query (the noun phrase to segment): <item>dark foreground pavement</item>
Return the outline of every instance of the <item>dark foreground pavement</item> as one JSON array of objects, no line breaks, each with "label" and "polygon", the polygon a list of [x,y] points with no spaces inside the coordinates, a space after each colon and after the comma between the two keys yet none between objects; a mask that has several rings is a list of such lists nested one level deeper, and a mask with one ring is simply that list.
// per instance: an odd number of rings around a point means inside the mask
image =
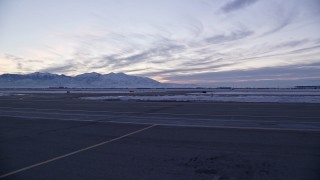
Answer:
[{"label": "dark foreground pavement", "polygon": [[[124,179],[176,179],[187,180],[191,179],[210,180],[232,180],[236,179],[245,180],[255,179],[260,180],[286,179],[295,180],[320,180],[320,129],[290,128],[266,128],[206,127],[166,125],[154,125],[152,117],[167,118],[172,115],[153,114],[146,116],[145,113],[183,113],[183,108],[190,109],[187,113],[198,113],[214,122],[216,117],[208,115],[222,114],[228,107],[226,102],[220,106],[216,104],[202,104],[197,106],[191,103],[171,103],[158,104],[138,102],[128,104],[130,110],[137,112],[149,118],[151,123],[142,124],[130,123],[113,123],[98,119],[94,121],[58,120],[65,114],[59,114],[59,117],[49,119],[43,118],[37,113],[31,114],[29,118],[13,117],[14,113],[22,113],[14,111],[7,112],[8,108],[36,108],[29,111],[33,112],[37,109],[65,109],[82,110],[128,111],[128,107],[124,107],[126,103],[114,102],[104,102],[94,103],[74,100],[48,103],[47,107],[39,101],[22,101],[8,100],[0,102],[1,107],[7,111],[0,116],[0,178],[5,179]],[[229,109],[235,108],[235,112],[231,111],[225,111],[225,115],[241,112],[243,116],[227,116],[222,118],[240,120],[250,118],[258,121],[273,118],[253,117],[255,113],[262,116],[272,115],[285,116],[276,118],[276,122],[289,121],[310,121],[314,123],[319,121],[316,105],[268,104],[230,103]],[[197,115],[188,116],[178,115],[179,118],[192,118],[196,121]],[[217,107],[216,111],[210,111],[212,107]],[[48,110],[41,114],[50,115]],[[305,112],[300,109],[308,106]],[[298,109],[295,111],[287,107]],[[275,106],[281,109],[271,108]],[[26,107],[24,103],[30,104]],[[197,110],[199,106],[203,108]],[[307,116],[312,118],[302,118]]]},{"label": "dark foreground pavement", "polygon": [[[320,149],[319,142],[320,132],[273,131],[267,130],[246,130],[207,128],[185,127],[155,126],[148,129],[112,142],[108,143],[37,166],[8,176],[3,179],[185,179],[305,179],[316,180],[320,178]],[[1,164],[0,174],[4,174],[42,162],[103,142],[122,136],[149,126],[145,125],[123,124],[99,122],[77,122],[46,120],[35,120],[16,118],[5,118],[1,117]]]}]

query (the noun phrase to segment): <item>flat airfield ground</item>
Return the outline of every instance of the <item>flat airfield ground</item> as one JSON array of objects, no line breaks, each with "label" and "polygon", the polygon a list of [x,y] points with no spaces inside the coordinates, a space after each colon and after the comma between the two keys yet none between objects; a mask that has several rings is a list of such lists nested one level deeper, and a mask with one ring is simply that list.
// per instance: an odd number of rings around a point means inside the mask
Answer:
[{"label": "flat airfield ground", "polygon": [[216,180],[229,179],[256,179],[260,180],[267,179],[305,179],[316,180],[320,179],[320,104],[296,103],[239,103],[163,102],[107,101],[91,101],[78,99],[79,95],[55,94],[31,94],[22,96],[0,96],[0,179],[181,179],[185,180],[192,179]]}]

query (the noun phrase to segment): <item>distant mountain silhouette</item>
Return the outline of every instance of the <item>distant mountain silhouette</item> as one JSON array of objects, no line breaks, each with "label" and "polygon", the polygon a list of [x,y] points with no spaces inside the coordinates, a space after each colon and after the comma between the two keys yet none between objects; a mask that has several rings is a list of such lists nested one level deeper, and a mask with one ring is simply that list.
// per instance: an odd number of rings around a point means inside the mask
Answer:
[{"label": "distant mountain silhouette", "polygon": [[73,77],[71,76],[62,75],[47,73],[36,72],[34,73],[24,75],[20,74],[6,74],[0,75],[0,88],[40,88],[57,87],[80,88],[156,88],[177,87],[181,87],[190,86],[186,85],[161,83],[157,81],[150,78],[135,76],[128,75],[123,73],[117,73],[101,74],[93,72],[81,74]]}]

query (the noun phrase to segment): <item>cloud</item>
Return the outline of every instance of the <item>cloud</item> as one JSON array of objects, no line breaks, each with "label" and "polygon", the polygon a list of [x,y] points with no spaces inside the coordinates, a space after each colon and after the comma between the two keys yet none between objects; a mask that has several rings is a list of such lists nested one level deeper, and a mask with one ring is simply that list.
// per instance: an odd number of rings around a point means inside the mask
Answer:
[{"label": "cloud", "polygon": [[[256,52],[253,56],[249,57],[244,58],[246,59],[251,59],[268,57],[281,56],[286,55],[290,55],[300,52],[316,49],[318,47],[311,46],[311,47],[307,45],[309,42],[313,42],[308,39],[296,39],[298,40],[293,40],[282,42],[272,42],[275,44],[269,45],[265,45],[261,46],[260,51]],[[283,52],[284,49],[287,52]]]},{"label": "cloud", "polygon": [[184,45],[175,44],[174,42],[162,40],[162,41],[155,43],[151,48],[147,49],[139,50],[141,51],[133,53],[131,52],[135,50],[128,50],[128,52],[120,54],[108,55],[104,55],[97,57],[93,59],[92,60],[89,66],[92,68],[104,68],[109,67],[115,70],[119,69],[117,68],[129,67],[136,64],[148,62],[155,63],[162,63],[153,59],[156,58],[166,58],[170,59],[172,55],[185,49]]},{"label": "cloud", "polygon": [[299,49],[288,52],[290,53],[297,53],[306,52],[319,49],[320,47],[320,45],[314,45],[316,46],[311,46]]},{"label": "cloud", "polygon": [[222,10],[227,13],[241,9],[246,7],[258,1],[256,0],[232,0],[232,1],[226,4],[222,7]]},{"label": "cloud", "polygon": [[303,39],[301,40],[295,40],[289,41],[276,45],[275,48],[290,48],[300,46],[305,44],[310,41],[307,39]]},{"label": "cloud", "polygon": [[204,64],[201,66],[194,64],[193,66],[191,65],[180,65],[185,68],[177,68],[169,70],[165,70],[161,69],[146,73],[138,73],[137,75],[153,77],[154,76],[158,76],[167,77],[169,78],[178,76],[182,74],[189,74],[187,75],[194,74],[201,74],[202,72],[215,71],[222,67],[238,64],[236,63],[228,63],[214,64],[208,65],[208,62],[206,65]]},{"label": "cloud", "polygon": [[294,65],[275,67],[268,67],[256,69],[242,70],[237,70],[221,72],[211,72],[195,74],[187,75],[183,75],[169,76],[165,79],[174,82],[185,82],[204,83],[214,85],[232,85],[239,84],[237,85],[245,84],[251,86],[255,86],[257,81],[268,81],[274,83],[278,81],[277,86],[282,85],[278,82],[284,81],[288,84],[285,85],[300,85],[298,84],[304,81],[307,85],[309,80],[313,83],[317,80],[318,84],[313,84],[314,85],[318,85],[320,80],[320,62],[315,63],[311,63],[302,65]]},{"label": "cloud", "polygon": [[293,23],[295,18],[298,16],[298,12],[291,12],[287,14],[283,14],[285,13],[281,12],[281,9],[278,9],[280,10],[276,12],[274,18],[276,18],[277,25],[266,32],[263,33],[262,36],[266,36],[277,32],[283,29]]},{"label": "cloud", "polygon": [[[94,14],[91,18],[71,23],[54,25],[59,29],[44,30],[38,33],[23,31],[14,24],[11,31],[17,34],[22,33],[18,40],[16,36],[9,34],[5,37],[13,37],[0,48],[5,58],[0,58],[0,64],[7,69],[0,72],[15,72],[44,71],[56,73],[77,74],[95,71],[100,73],[121,72],[145,76],[157,77],[173,81],[190,81],[194,82],[213,81],[254,81],[254,79],[275,79],[288,76],[273,68],[273,72],[268,67],[294,65],[293,69],[298,72],[302,69],[308,69],[311,78],[317,75],[311,73],[319,69],[299,66],[302,64],[320,61],[319,56],[320,39],[318,31],[319,19],[315,12],[316,7],[312,4],[320,4],[314,0],[299,1],[295,0],[290,3],[264,0],[236,0],[220,1],[204,0],[205,4],[200,1],[182,2],[184,1],[165,1],[166,7],[162,7],[162,0],[158,7],[167,10],[156,12],[141,3],[130,3],[129,9],[111,1],[109,6],[92,7]],[[20,37],[28,37],[33,41],[25,41]],[[293,71],[289,73],[285,68],[280,71],[293,75]],[[297,73],[302,78],[308,78],[302,73]],[[64,31],[64,26],[72,28]],[[46,36],[40,38],[37,34]],[[111,8],[106,11],[105,7]],[[52,37],[47,37],[49,33]]]},{"label": "cloud", "polygon": [[14,63],[18,71],[30,71],[28,72],[32,71],[32,65],[36,63],[40,63],[44,61],[32,59],[21,58],[21,57],[10,54],[5,54],[5,59],[8,60],[12,61],[12,63]]},{"label": "cloud", "polygon": [[[276,65],[282,65],[280,64],[284,62],[279,61],[282,60],[286,57],[291,57],[293,58],[289,60],[292,62],[295,62],[292,60],[299,60],[301,61],[295,64],[302,64],[310,62],[319,61],[320,61],[320,59],[316,59],[318,58],[316,57],[312,60],[308,59],[304,53],[308,53],[311,55],[315,53],[319,53],[320,45],[310,46],[306,47],[302,47],[298,49],[294,49],[286,48],[284,49],[288,51],[277,51],[277,49],[280,49],[281,45],[275,45],[277,46],[265,47],[266,50],[263,52],[259,52],[253,55],[254,56],[249,55],[241,57],[238,57],[237,60],[239,63],[242,62],[252,62],[255,60],[264,60],[269,59],[269,60],[273,59],[277,60],[279,64]],[[303,59],[301,59],[301,55],[303,55]],[[279,48],[275,47],[279,46]]]},{"label": "cloud", "polygon": [[60,74],[60,73],[62,74],[66,72],[75,70],[77,68],[76,64],[72,63],[67,64],[58,66],[56,66],[51,67],[40,69],[42,70],[38,70],[41,72],[56,73]]},{"label": "cloud", "polygon": [[206,42],[213,44],[218,44],[233,41],[242,39],[251,35],[254,33],[253,31],[243,30],[239,31],[236,31],[228,35],[218,35],[205,39]]},{"label": "cloud", "polygon": [[22,58],[14,55],[8,54],[7,55],[6,53],[5,58],[16,62],[25,63],[33,63],[31,62],[39,63],[43,62],[42,60],[28,59]]}]

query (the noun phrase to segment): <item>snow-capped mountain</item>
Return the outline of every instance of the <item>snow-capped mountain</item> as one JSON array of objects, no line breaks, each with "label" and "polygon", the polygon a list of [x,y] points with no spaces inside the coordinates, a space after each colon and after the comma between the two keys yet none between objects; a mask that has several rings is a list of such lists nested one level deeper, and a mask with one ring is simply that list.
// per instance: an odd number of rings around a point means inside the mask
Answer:
[{"label": "snow-capped mountain", "polygon": [[112,73],[108,74],[90,73],[86,73],[74,77],[73,79],[77,84],[78,82],[77,87],[106,87],[117,88],[136,87],[141,88],[145,87],[150,88],[161,87],[161,83],[152,79],[148,78],[135,76],[127,75],[123,73]]},{"label": "snow-capped mountain", "polygon": [[136,76],[127,75],[123,73],[112,73],[108,74],[90,73],[81,74],[73,77],[71,76],[62,75],[47,73],[43,73],[37,72],[35,73],[27,74],[23,75],[19,74],[6,74],[0,75],[0,88],[40,88],[57,87],[80,88],[155,88],[166,87],[167,85],[154,80],[149,78]]}]

